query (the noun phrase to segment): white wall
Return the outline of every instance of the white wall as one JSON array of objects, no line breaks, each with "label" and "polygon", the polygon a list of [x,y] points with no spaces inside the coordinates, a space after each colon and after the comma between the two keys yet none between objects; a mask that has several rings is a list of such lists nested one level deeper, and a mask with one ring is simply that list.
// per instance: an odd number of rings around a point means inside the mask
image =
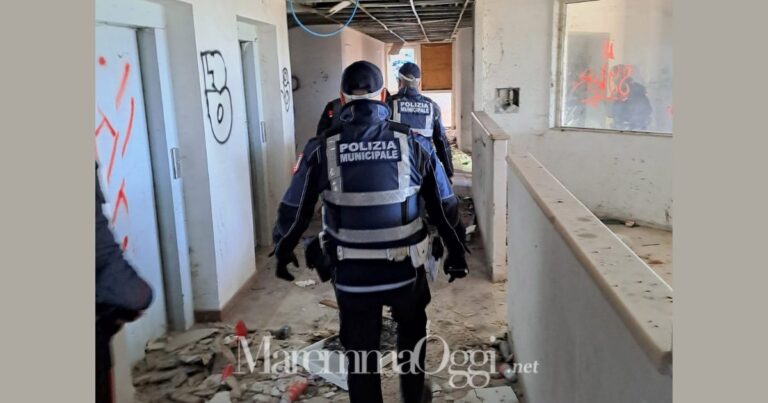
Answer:
[{"label": "white wall", "polygon": [[431,91],[421,91],[422,95],[430,98],[437,104],[440,109],[442,123],[445,128],[452,128],[455,126],[454,115],[454,95],[452,91],[433,90]]},{"label": "white wall", "polygon": [[454,43],[453,54],[454,77],[453,82],[455,98],[454,101],[455,115],[455,123],[457,130],[457,143],[459,148],[466,152],[471,151],[472,145],[472,116],[474,96],[473,51],[474,44],[473,37],[473,28],[467,27],[458,30],[456,39]]},{"label": "white wall", "polygon": [[[569,130],[564,132],[550,129],[550,102],[554,85],[552,63],[554,54],[553,39],[555,28],[555,1],[525,0],[477,0],[475,11],[475,109],[486,111],[511,137],[510,146],[520,150],[529,150],[588,207],[598,214],[618,218],[633,219],[641,223],[670,228],[672,213],[672,170],[671,138],[648,135],[630,135]],[[494,94],[497,87],[521,87],[520,108],[517,113],[494,113]]]},{"label": "white wall", "polygon": [[472,151],[473,159],[472,195],[479,229],[483,239],[489,275],[494,282],[505,280],[507,275],[506,238],[507,217],[505,156],[507,151],[508,138],[496,124],[483,112],[478,112],[471,116],[473,127]]},{"label": "white wall", "polygon": [[[315,136],[318,121],[326,103],[338,97],[343,69],[350,64],[359,60],[367,60],[377,65],[385,75],[385,47],[384,43],[350,28],[344,29],[339,35],[323,38],[314,36],[297,27],[289,30],[292,69],[294,75],[300,79],[300,88],[293,94],[294,98],[297,152],[301,151],[311,137]],[[324,33],[330,30],[326,25],[317,30]]]},{"label": "white wall", "polygon": [[346,67],[353,62],[361,60],[366,60],[378,66],[382,73],[385,74],[385,44],[378,40],[353,29],[349,28],[341,32],[342,54],[342,68]]},{"label": "white wall", "polygon": [[[268,84],[264,94],[280,94],[282,89],[282,69],[286,68],[290,78],[288,39],[284,2],[244,0],[217,1],[189,0],[184,1],[166,0],[160,3],[171,9],[188,11],[169,13],[170,54],[179,122],[183,174],[185,178],[185,201],[188,214],[190,252],[195,311],[219,311],[255,272],[254,235],[251,195],[249,148],[237,22],[238,18],[273,27],[273,37],[265,36],[264,41],[273,40],[274,56],[265,62],[273,68],[262,70]],[[288,90],[289,105],[284,109],[282,97],[272,95],[267,100],[275,110],[275,103],[279,103],[278,114],[266,117],[269,126],[267,143],[269,148],[270,210],[277,209],[278,191],[286,188],[290,179],[290,170],[294,157],[294,136],[290,84]],[[206,98],[203,93],[206,79],[201,60],[201,52],[220,51],[226,67],[226,85],[232,98],[232,128],[228,139],[222,144],[216,141],[207,114]],[[265,54],[269,55],[269,43],[264,43]]]},{"label": "white wall", "polygon": [[[660,373],[593,278],[561,236],[552,221],[539,207],[515,171],[509,168],[508,196],[509,208],[509,258],[508,321],[515,346],[516,361],[523,363],[539,361],[539,373],[519,375],[529,402],[565,403],[576,402],[609,403],[620,402],[647,402],[660,403],[672,401],[672,375]],[[660,321],[671,321],[671,314]]]},{"label": "white wall", "polygon": [[[338,37],[324,38],[313,36],[307,33],[300,28],[289,29],[289,39],[291,50],[291,57],[292,72],[300,81],[300,88],[293,93],[296,128],[296,146],[300,152],[311,137],[315,136],[318,121],[322,111],[327,102],[338,97],[341,79],[342,64],[341,55],[341,42]],[[326,26],[319,30],[323,29],[328,30]]]}]

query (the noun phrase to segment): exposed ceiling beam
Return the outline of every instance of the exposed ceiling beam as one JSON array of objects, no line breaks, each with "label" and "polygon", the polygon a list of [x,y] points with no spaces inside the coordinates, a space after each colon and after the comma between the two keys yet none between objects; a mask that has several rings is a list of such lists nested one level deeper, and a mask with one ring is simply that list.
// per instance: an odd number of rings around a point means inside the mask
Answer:
[{"label": "exposed ceiling beam", "polygon": [[379,22],[380,25],[387,31],[398,38],[404,43],[408,42],[407,41],[399,35],[393,31],[382,22],[375,17],[371,14],[361,5],[359,0],[355,0],[358,5],[360,10],[362,11],[372,19],[375,21]]},{"label": "exposed ceiling beam", "polygon": [[414,4],[414,0],[410,0],[410,5],[414,15],[423,34],[427,42],[430,42],[430,40],[426,33],[426,32],[419,16]]},{"label": "exposed ceiling beam", "polygon": [[452,39],[455,38],[462,18],[465,11],[469,2],[469,0],[465,0],[465,2],[461,12],[456,22],[456,24],[452,33],[451,36]]},{"label": "exposed ceiling beam", "polygon": [[[316,15],[328,20],[337,24],[343,25],[343,22],[329,16],[311,7],[304,6],[300,4],[294,4],[294,9],[298,15],[298,13],[308,13]],[[290,1],[286,0],[287,6],[290,11]]]},{"label": "exposed ceiling beam", "polygon": [[[475,0],[305,0],[293,0],[302,23],[306,25],[342,24],[352,16],[353,7],[347,7],[339,11],[330,18],[329,13],[336,5],[350,1],[358,5],[358,12],[350,22],[349,26],[382,41],[389,43],[424,42],[441,42],[454,40],[460,27],[472,26],[472,17]],[[288,15],[290,28],[298,24]],[[302,3],[309,6],[301,6]]]}]

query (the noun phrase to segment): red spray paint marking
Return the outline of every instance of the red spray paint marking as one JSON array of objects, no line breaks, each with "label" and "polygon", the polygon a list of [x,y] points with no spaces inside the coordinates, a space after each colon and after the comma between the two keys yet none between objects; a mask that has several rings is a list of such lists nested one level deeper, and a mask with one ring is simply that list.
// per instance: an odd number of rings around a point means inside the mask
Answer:
[{"label": "red spray paint marking", "polygon": [[241,337],[246,337],[247,335],[247,328],[243,320],[239,320],[234,328],[236,336]]},{"label": "red spray paint marking", "polygon": [[613,42],[609,40],[606,40],[603,45],[603,56],[604,60],[612,60],[616,57],[614,57],[614,53]]},{"label": "red spray paint marking", "polygon": [[122,147],[121,156],[122,158],[125,154],[126,150],[130,137],[132,130],[133,123],[135,110],[135,101],[134,97],[130,97],[130,114],[124,142]]},{"label": "red spray paint marking", "polygon": [[130,64],[126,62],[124,69],[123,75],[118,90],[115,100],[116,109],[119,109],[120,104],[121,100],[126,88],[129,76],[130,70]]},{"label": "red spray paint marking", "polygon": [[113,138],[113,145],[107,172],[107,183],[109,183],[111,179],[112,170],[114,166],[114,160],[116,152],[118,140],[119,140],[119,134],[114,128],[109,121],[103,112],[99,108],[99,114],[101,115],[102,119],[96,130],[95,136],[98,137],[103,127],[106,126]]},{"label": "red spray paint marking", "polygon": [[228,364],[223,368],[221,376],[221,382],[223,383],[230,376],[231,376],[234,371],[234,367],[233,364]]},{"label": "red spray paint marking", "polygon": [[125,211],[127,215],[129,212],[128,205],[128,201],[125,192],[125,178],[123,180],[117,194],[111,220],[113,224],[116,220],[120,205],[124,205]]},{"label": "red spray paint marking", "polygon": [[601,69],[599,78],[595,76],[591,69],[587,69],[580,73],[578,79],[571,87],[571,92],[584,85],[589,96],[579,101],[582,103],[594,107],[598,106],[600,102],[607,101],[624,101],[630,96],[630,88],[627,82],[633,71],[632,65],[616,65],[609,69],[609,61],[614,59],[613,41],[608,40],[603,43],[603,55],[604,63]]},{"label": "red spray paint marking", "polygon": [[124,253],[127,249],[128,245],[128,236],[124,236],[121,245],[121,249]]},{"label": "red spray paint marking", "polygon": [[101,55],[98,59],[98,61],[99,65],[104,66],[106,65],[106,59],[102,56]]}]

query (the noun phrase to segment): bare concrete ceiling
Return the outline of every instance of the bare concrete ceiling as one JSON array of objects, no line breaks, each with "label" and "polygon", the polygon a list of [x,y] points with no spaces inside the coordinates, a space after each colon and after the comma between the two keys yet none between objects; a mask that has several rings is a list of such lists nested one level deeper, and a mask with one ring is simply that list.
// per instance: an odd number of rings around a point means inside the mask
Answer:
[{"label": "bare concrete ceiling", "polygon": [[[472,26],[473,16],[474,0],[358,0],[359,7],[350,26],[384,42],[392,43],[413,42],[441,42],[453,40],[458,28]],[[297,15],[304,25],[331,25],[336,26],[347,21],[354,9],[354,0],[343,1],[339,0],[294,0],[294,6]],[[294,27],[298,25],[290,14],[290,5],[288,5],[288,27]],[[341,10],[331,14],[332,9],[338,5],[337,9],[345,5]],[[330,26],[325,32],[329,32],[333,30]]]}]

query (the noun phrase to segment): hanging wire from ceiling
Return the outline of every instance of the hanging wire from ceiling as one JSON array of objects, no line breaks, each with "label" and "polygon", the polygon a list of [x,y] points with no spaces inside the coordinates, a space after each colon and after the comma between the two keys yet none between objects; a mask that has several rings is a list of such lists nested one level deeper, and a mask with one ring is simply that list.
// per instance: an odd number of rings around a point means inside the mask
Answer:
[{"label": "hanging wire from ceiling", "polygon": [[354,17],[359,6],[358,1],[354,1],[355,6],[350,16],[344,24],[338,30],[328,33],[321,33],[313,31],[307,27],[301,22],[296,14],[293,0],[289,0],[290,10],[291,8],[291,13],[298,26],[308,33],[315,36],[322,37],[330,37],[335,35],[339,33],[343,30],[350,24]]}]

